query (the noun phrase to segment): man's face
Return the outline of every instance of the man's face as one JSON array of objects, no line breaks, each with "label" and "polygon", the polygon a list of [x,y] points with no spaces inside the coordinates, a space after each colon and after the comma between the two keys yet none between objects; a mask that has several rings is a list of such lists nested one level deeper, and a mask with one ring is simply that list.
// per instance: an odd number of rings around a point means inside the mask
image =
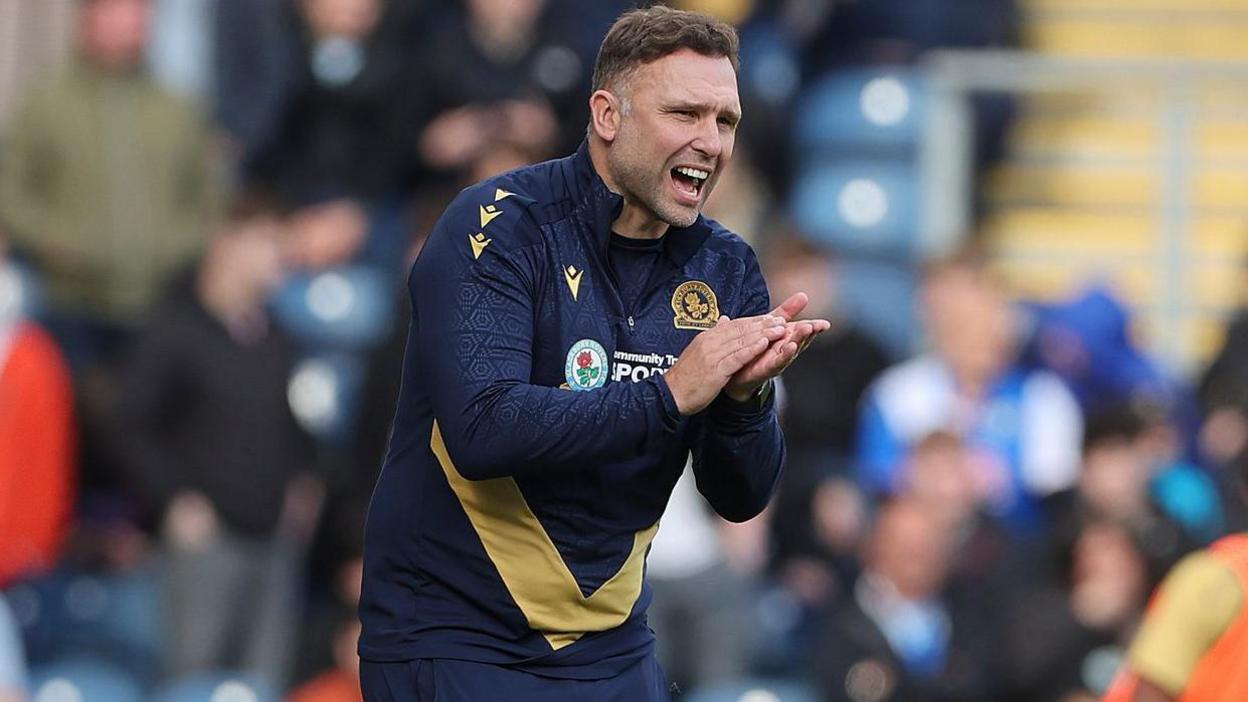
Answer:
[{"label": "man's face", "polygon": [[1010,308],[1003,294],[982,274],[963,269],[955,269],[939,273],[925,284],[923,298],[926,327],[936,351],[963,381],[979,383],[988,382],[1010,363],[1012,352]]},{"label": "man's face", "polygon": [[302,6],[303,14],[312,30],[318,37],[340,37],[355,40],[363,40],[375,27],[379,19],[382,8],[382,0],[304,0]]},{"label": "man's face", "polygon": [[690,50],[681,50],[638,68],[619,92],[628,109],[623,109],[619,129],[606,154],[610,174],[626,200],[671,226],[686,227],[695,221],[721,173],[731,159],[741,111],[735,73],[727,57],[706,57]]},{"label": "man's face", "polygon": [[141,63],[148,38],[152,10],[150,0],[91,0],[82,7],[80,19],[80,40],[84,51],[96,63],[115,70],[131,70]]}]

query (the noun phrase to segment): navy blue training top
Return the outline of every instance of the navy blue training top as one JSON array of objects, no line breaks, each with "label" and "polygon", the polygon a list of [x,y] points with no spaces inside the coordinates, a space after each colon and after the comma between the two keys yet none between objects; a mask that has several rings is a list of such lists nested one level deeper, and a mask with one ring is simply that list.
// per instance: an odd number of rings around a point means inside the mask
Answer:
[{"label": "navy blue training top", "polygon": [[766,314],[770,302],[754,253],[741,239],[707,218],[667,232],[649,279],[634,301],[624,302],[608,257],[611,226],[623,203],[597,176],[584,143],[575,155],[510,172],[466,189],[450,205],[431,234],[409,277],[412,311],[402,382],[388,453],[371,503],[365,537],[360,656],[376,662],[444,657],[504,665],[551,677],[596,679],[613,676],[651,652],[654,638],[644,619],[651,592],[643,581],[645,557],[674,484],[692,452],[697,487],[719,514],[736,522],[755,516],[766,506],[781,473],[785,449],[770,393],[748,404],[721,396],[701,414],[682,418],[662,376],[694,337],[718,318]]}]

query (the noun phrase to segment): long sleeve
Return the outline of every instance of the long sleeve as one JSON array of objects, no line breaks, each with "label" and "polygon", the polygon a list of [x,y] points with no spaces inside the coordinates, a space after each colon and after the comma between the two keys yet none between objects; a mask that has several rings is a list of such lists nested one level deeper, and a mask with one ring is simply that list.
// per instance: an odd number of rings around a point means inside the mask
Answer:
[{"label": "long sleeve", "polygon": [[406,364],[410,372],[414,361],[426,381],[433,414],[459,471],[468,479],[484,479],[557,469],[586,468],[645,451],[674,432],[680,420],[674,399],[660,375],[638,383],[611,383],[590,392],[578,392],[532,384],[535,314],[542,274],[541,244],[533,234],[536,224],[516,206],[489,226],[490,243],[475,256],[468,236],[478,230],[476,204],[461,196],[439,223],[414,268],[408,285],[412,296],[413,322]]},{"label": "long sleeve", "polygon": [[895,487],[896,474],[905,454],[905,444],[890,427],[879,405],[878,390],[868,390],[861,411],[857,443],[856,470],[859,485],[872,493],[891,493]]},{"label": "long sleeve", "polygon": [[137,490],[152,513],[159,516],[169,500],[187,483],[179,468],[184,463],[179,454],[166,440],[171,434],[170,429],[181,415],[176,398],[184,394],[177,376],[181,357],[176,347],[174,332],[163,331],[158,325],[138,340],[121,378],[115,417],[115,439],[123,470],[130,484]]},{"label": "long sleeve", "polygon": [[[779,481],[785,458],[785,447],[775,408],[774,392],[767,386],[761,399],[739,403],[722,394],[703,413],[692,444],[693,466],[698,488],[719,515],[733,522],[745,521],[757,515],[765,508]],[[751,261],[747,269],[745,288],[749,292],[738,316],[754,316],[767,313],[770,307],[767,291],[756,261]]]},{"label": "long sleeve", "polygon": [[0,230],[22,248],[38,248],[50,227],[47,215],[51,209],[60,161],[51,141],[44,137],[40,129],[41,118],[38,102],[32,102],[23,106],[10,128],[3,143],[3,157],[0,161]]}]

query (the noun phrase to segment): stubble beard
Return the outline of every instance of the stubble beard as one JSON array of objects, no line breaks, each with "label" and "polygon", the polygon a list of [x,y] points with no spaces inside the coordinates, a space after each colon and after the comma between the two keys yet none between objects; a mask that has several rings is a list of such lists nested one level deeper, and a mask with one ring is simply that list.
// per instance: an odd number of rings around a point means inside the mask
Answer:
[{"label": "stubble beard", "polygon": [[[608,163],[615,181],[623,192],[619,193],[628,201],[644,207],[658,219],[673,227],[682,228],[691,226],[700,214],[701,206],[692,210],[680,206],[666,197],[667,181],[667,171],[657,171],[633,156],[628,144],[618,144],[608,154]],[[702,202],[708,191],[704,189]]]}]

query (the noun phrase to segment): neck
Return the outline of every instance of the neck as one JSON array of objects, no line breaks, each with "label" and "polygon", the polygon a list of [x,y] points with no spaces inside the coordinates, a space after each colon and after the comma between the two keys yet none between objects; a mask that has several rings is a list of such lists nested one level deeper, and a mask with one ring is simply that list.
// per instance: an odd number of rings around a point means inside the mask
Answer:
[{"label": "neck", "polygon": [[655,239],[663,237],[669,228],[668,224],[657,217],[646,207],[637,202],[630,194],[624,192],[612,175],[608,165],[606,147],[601,140],[591,136],[589,140],[589,152],[594,169],[612,192],[621,195],[624,201],[621,211],[612,224],[612,231],[622,236],[640,239]]}]

